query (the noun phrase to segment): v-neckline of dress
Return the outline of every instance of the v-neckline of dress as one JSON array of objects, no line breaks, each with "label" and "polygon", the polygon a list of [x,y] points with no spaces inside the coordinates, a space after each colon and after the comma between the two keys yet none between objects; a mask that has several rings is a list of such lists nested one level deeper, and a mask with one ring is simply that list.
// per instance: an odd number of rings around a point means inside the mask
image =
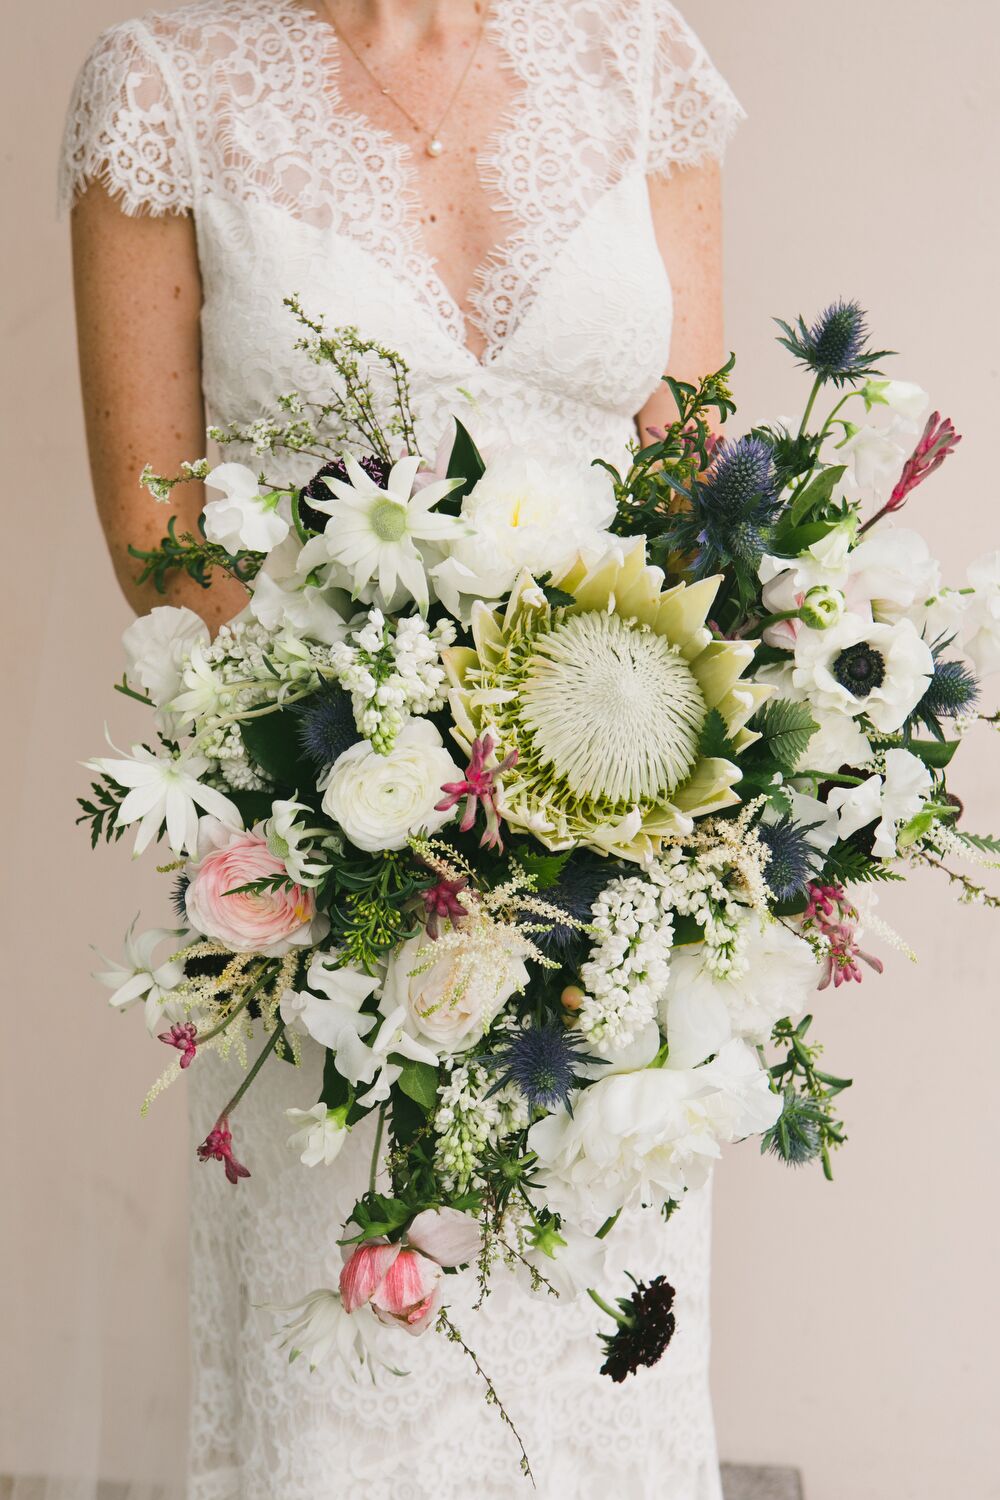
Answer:
[{"label": "v-neckline of dress", "polygon": [[[419,189],[413,146],[385,127],[376,125],[367,113],[346,106],[339,85],[343,48],[336,25],[319,8],[323,0],[287,0],[288,11],[315,32],[321,69],[318,86],[333,123],[339,121],[368,137],[381,153],[393,159],[403,188],[404,229],[409,243],[409,282],[442,332],[477,370],[494,365],[518,325],[508,328],[503,339],[491,337],[482,314],[479,300],[488,274],[497,270],[513,272],[512,258],[524,224],[512,204],[496,193],[490,206],[508,221],[508,232],[477,262],[464,300],[460,301],[441,275],[438,258],[428,249],[420,215],[428,207]],[[477,156],[477,174],[486,192],[486,166],[503,152],[526,100],[529,84],[521,77],[521,87],[503,111]],[[509,0],[492,0],[483,35],[495,45],[504,66],[517,73],[516,63],[507,42],[506,11]],[[479,352],[468,342],[473,329],[484,344]]]}]

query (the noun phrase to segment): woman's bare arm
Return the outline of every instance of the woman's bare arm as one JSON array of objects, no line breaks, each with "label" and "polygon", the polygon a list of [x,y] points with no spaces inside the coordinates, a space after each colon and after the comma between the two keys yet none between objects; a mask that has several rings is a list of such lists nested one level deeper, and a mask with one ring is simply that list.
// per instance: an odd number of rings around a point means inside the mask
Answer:
[{"label": "woman's bare arm", "polygon": [[97,506],[120,585],[133,608],[142,613],[158,603],[187,604],[214,628],[241,609],[247,598],[242,586],[217,570],[210,590],[204,590],[183,574],[172,574],[166,596],[134,582],[141,566],[127,554],[128,543],[146,549],[159,543],[171,514],[178,515],[177,533],[194,529],[204,501],[203,486],[191,482],[174,490],[170,505],[156,504],[138,482],[146,462],[161,474],[177,474],[181,462],[204,455],[205,421],[201,391],[199,318],[201,291],[193,221],[189,216],[127,217],[103,189],[93,184],[83,195],[72,212],[73,261],[80,365],[90,465]]},{"label": "woman's bare arm", "polygon": [[[668,179],[649,179],[651,207],[658,245],[673,285],[675,317],[668,373],[680,379],[693,381],[720,367],[725,358],[723,323],[721,183],[717,164],[678,170]],[[642,439],[647,426],[663,426],[676,418],[676,410],[667,388],[663,385],[648,401],[636,419]]]}]

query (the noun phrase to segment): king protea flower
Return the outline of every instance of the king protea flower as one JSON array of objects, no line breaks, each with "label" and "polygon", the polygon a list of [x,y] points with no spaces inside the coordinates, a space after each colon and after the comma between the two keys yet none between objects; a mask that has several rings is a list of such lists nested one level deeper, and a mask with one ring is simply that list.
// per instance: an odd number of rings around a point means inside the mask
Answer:
[{"label": "king protea flower", "polygon": [[440,543],[460,536],[465,528],[459,518],[435,513],[433,508],[462,481],[458,479],[435,480],[412,492],[422,460],[417,456],[408,456],[393,465],[382,488],[351,456],[343,459],[349,483],[329,474],[324,477],[332,496],[327,500],[311,499],[312,509],[330,516],[323,536],[311,539],[302,550],[299,567],[307,572],[323,560],[340,564],[349,575],[356,598],[369,584],[377,585],[385,609],[397,606],[400,590],[414,599],[423,614],[429,606],[429,589],[420,542]]},{"label": "king protea flower", "polygon": [[642,542],[616,548],[590,569],[581,560],[556,582],[575,602],[553,608],[530,574],[521,575],[503,615],[477,603],[471,616],[475,648],[452,648],[442,654],[453,685],[450,697],[457,741],[470,751],[477,738],[489,733],[501,758],[517,755],[498,792],[505,821],[526,829],[553,850],[583,843],[603,853],[639,861],[655,851],[665,837],[690,832],[695,818],[739,801],[732,788],[741,775],[731,760],[701,753],[702,732],[710,710],[718,709],[737,751],[756,738],[743,726],[771,689],[740,680],[752,660],[756,642],[715,640],[705,623],[720,582],[716,577],[662,591],[663,572],[647,564]]}]

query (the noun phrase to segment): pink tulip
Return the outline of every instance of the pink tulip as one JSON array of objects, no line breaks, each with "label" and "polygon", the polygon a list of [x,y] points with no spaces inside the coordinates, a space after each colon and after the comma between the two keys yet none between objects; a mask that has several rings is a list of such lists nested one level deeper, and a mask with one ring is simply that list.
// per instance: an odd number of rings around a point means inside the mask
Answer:
[{"label": "pink tulip", "polygon": [[425,1330],[437,1309],[440,1297],[439,1283],[443,1275],[441,1266],[416,1250],[403,1248],[400,1244],[377,1242],[357,1245],[342,1269],[339,1285],[344,1308],[350,1313],[367,1303],[382,1323],[398,1325],[410,1334],[418,1335]]}]

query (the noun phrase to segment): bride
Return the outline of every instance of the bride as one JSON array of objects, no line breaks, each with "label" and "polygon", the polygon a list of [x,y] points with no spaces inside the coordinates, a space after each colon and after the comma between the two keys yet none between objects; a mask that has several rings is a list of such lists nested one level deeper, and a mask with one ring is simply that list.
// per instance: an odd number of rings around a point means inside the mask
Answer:
[{"label": "bride", "polygon": [[[136,485],[144,461],[163,474],[203,452],[206,420],[253,420],[279,389],[315,389],[320,374],[293,351],[295,330],[281,299],[296,292],[307,312],[397,348],[410,364],[422,451],[430,455],[457,412],[487,457],[512,443],[618,458],[637,431],[671,419],[663,369],[685,379],[722,363],[718,163],[741,108],[668,0],[265,0],[198,0],[106,31],[85,64],[68,114],[62,189],[72,215],[81,364],[95,494],[119,578],[135,608],[185,602],[216,626],[242,606],[242,589],[225,578],[206,594],[182,577],[165,601],[136,586],[127,547],[156,544],[165,521]],[[292,1367],[266,1336],[275,1307],[330,1279],[340,1228],[368,1159],[363,1138],[352,1160],[306,1171],[285,1144],[284,1109],[312,1105],[319,1093],[319,1048],[295,1068],[269,1070],[239,1112],[240,1143],[255,1172],[238,1192],[196,1162],[192,1184],[190,1500],[423,1500],[527,1494],[508,1433],[472,1383],[462,1352],[433,1334],[412,1345],[409,1375],[375,1389],[351,1383],[341,1369]],[[676,1338],[659,1366],[618,1387],[599,1376],[591,1308],[547,1304],[503,1283],[476,1314],[456,1296],[451,1308],[524,1438],[543,1499],[720,1500],[707,1380],[709,1199],[693,1194],[666,1226],[655,1214],[624,1216],[608,1240],[613,1273],[666,1274],[680,1287]],[[195,1140],[210,1126],[231,1064],[208,1056],[192,1081]],[[182,530],[193,525],[200,503],[191,484],[177,506]],[[306,482],[309,461],[288,460],[285,478]]]}]

